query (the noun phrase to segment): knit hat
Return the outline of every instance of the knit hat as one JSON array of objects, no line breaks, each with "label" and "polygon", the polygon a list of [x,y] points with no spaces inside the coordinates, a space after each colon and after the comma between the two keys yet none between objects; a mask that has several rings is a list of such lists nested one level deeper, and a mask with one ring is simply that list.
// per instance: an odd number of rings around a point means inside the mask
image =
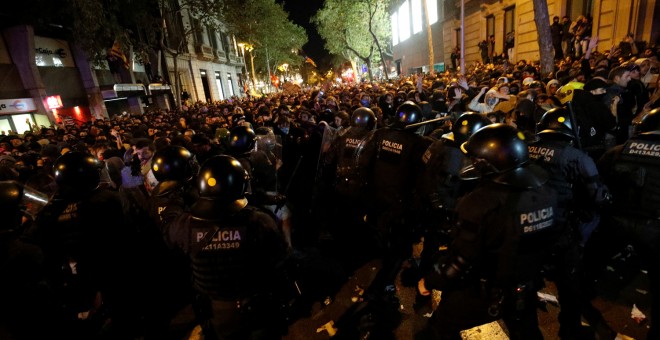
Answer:
[{"label": "knit hat", "polygon": [[546,85],[546,93],[550,93],[550,87],[554,85],[554,86],[559,87],[560,85],[559,81],[556,79],[550,79]]}]

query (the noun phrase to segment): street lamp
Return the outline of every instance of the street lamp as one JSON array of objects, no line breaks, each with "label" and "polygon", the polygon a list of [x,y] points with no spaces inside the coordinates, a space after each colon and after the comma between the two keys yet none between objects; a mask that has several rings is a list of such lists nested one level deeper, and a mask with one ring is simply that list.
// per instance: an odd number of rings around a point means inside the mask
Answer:
[{"label": "street lamp", "polygon": [[245,65],[245,49],[246,43],[241,42],[241,43],[236,44],[240,47],[241,51],[241,55],[243,58],[245,68],[246,72],[246,80],[249,79],[249,71],[248,71],[246,66]]},{"label": "street lamp", "polygon": [[251,61],[251,69],[252,77],[247,77],[251,79],[253,89],[256,91],[256,82],[255,78],[254,61],[254,57],[252,53],[251,53],[254,48],[254,46],[248,43],[244,43],[242,42],[237,45],[241,48],[241,51],[243,55],[244,60],[245,62],[245,50],[247,50],[249,54]]},{"label": "street lamp", "polygon": [[284,63],[283,65],[282,63],[282,68],[284,69],[285,75],[285,83],[288,77],[288,71],[289,65],[288,63]]}]

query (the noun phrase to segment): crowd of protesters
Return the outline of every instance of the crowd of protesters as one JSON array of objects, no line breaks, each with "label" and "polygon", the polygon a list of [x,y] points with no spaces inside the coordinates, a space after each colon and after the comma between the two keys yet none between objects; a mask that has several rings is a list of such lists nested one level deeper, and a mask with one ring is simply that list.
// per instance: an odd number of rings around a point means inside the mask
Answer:
[{"label": "crowd of protesters", "polygon": [[[286,197],[286,205],[291,214],[291,235],[287,241],[291,249],[303,249],[317,244],[328,227],[327,205],[333,204],[323,197],[333,184],[324,180],[322,158],[329,131],[340,131],[349,127],[351,114],[360,107],[371,108],[377,117],[376,129],[388,126],[396,119],[396,108],[406,101],[412,101],[420,107],[424,121],[449,115],[450,119],[421,126],[416,133],[437,140],[450,130],[452,122],[465,112],[478,112],[493,121],[515,126],[531,140],[536,140],[536,125],[546,111],[571,104],[581,148],[596,161],[611,147],[626,142],[633,134],[633,123],[660,105],[660,87],[656,83],[658,79],[658,51],[654,46],[624,51],[617,46],[606,52],[595,52],[599,38],[591,37],[575,43],[574,49],[581,53],[558,58],[553,73],[541,75],[538,63],[522,60],[512,63],[502,59],[493,59],[496,63],[475,63],[461,73],[454,70],[432,75],[421,74],[384,81],[345,85],[327,84],[292,93],[276,93],[261,97],[234,98],[219,102],[188,102],[173,110],[151,110],[141,114],[119,114],[109,119],[98,119],[77,125],[41,127],[19,134],[3,132],[0,136],[0,181],[13,180],[48,195],[56,193],[52,165],[58,157],[69,151],[86,151],[105,163],[103,186],[126,195],[134,208],[131,213],[142,214],[147,212],[149,192],[158,184],[150,173],[153,154],[169,145],[178,145],[190,150],[200,164],[211,157],[230,153],[230,132],[236,126],[267,127],[277,136],[282,146],[281,163],[277,171],[278,191]],[[555,53],[569,51],[559,35]],[[482,48],[485,62],[492,48],[485,44]]]}]

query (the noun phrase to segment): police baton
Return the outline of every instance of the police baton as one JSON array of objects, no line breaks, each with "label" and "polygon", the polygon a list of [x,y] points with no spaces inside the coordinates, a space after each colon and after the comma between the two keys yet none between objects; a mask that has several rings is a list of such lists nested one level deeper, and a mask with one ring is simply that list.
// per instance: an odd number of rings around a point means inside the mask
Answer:
[{"label": "police baton", "polygon": [[451,117],[449,116],[443,116],[445,117],[436,118],[424,121],[417,123],[411,124],[406,126],[405,129],[411,129],[416,128],[420,126],[426,125],[428,124],[451,119]]},{"label": "police baton", "polygon": [[[298,159],[297,163],[285,188],[283,195],[288,195],[289,190],[294,178],[295,177],[297,173],[303,158],[302,154]],[[278,205],[275,210],[274,213],[278,213],[282,206]]]},{"label": "police baton", "polygon": [[578,130],[578,126],[574,111],[572,106],[572,102],[568,100],[567,105],[567,109],[568,107],[571,123],[572,129],[575,136],[576,143],[576,147],[580,150],[582,150],[581,140],[580,139]]}]

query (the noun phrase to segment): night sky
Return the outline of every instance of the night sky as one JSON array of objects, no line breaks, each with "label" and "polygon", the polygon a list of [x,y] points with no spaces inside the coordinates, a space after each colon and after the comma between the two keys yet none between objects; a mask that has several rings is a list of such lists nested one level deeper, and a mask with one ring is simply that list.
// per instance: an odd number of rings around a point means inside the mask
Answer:
[{"label": "night sky", "polygon": [[308,38],[308,42],[303,47],[303,53],[313,59],[319,68],[323,70],[328,68],[330,61],[330,56],[328,51],[324,47],[324,40],[319,36],[315,26],[309,22],[311,17],[315,15],[318,10],[323,6],[324,0],[277,0],[276,2],[284,4],[284,8],[289,14],[289,19],[296,24],[306,29]]}]

